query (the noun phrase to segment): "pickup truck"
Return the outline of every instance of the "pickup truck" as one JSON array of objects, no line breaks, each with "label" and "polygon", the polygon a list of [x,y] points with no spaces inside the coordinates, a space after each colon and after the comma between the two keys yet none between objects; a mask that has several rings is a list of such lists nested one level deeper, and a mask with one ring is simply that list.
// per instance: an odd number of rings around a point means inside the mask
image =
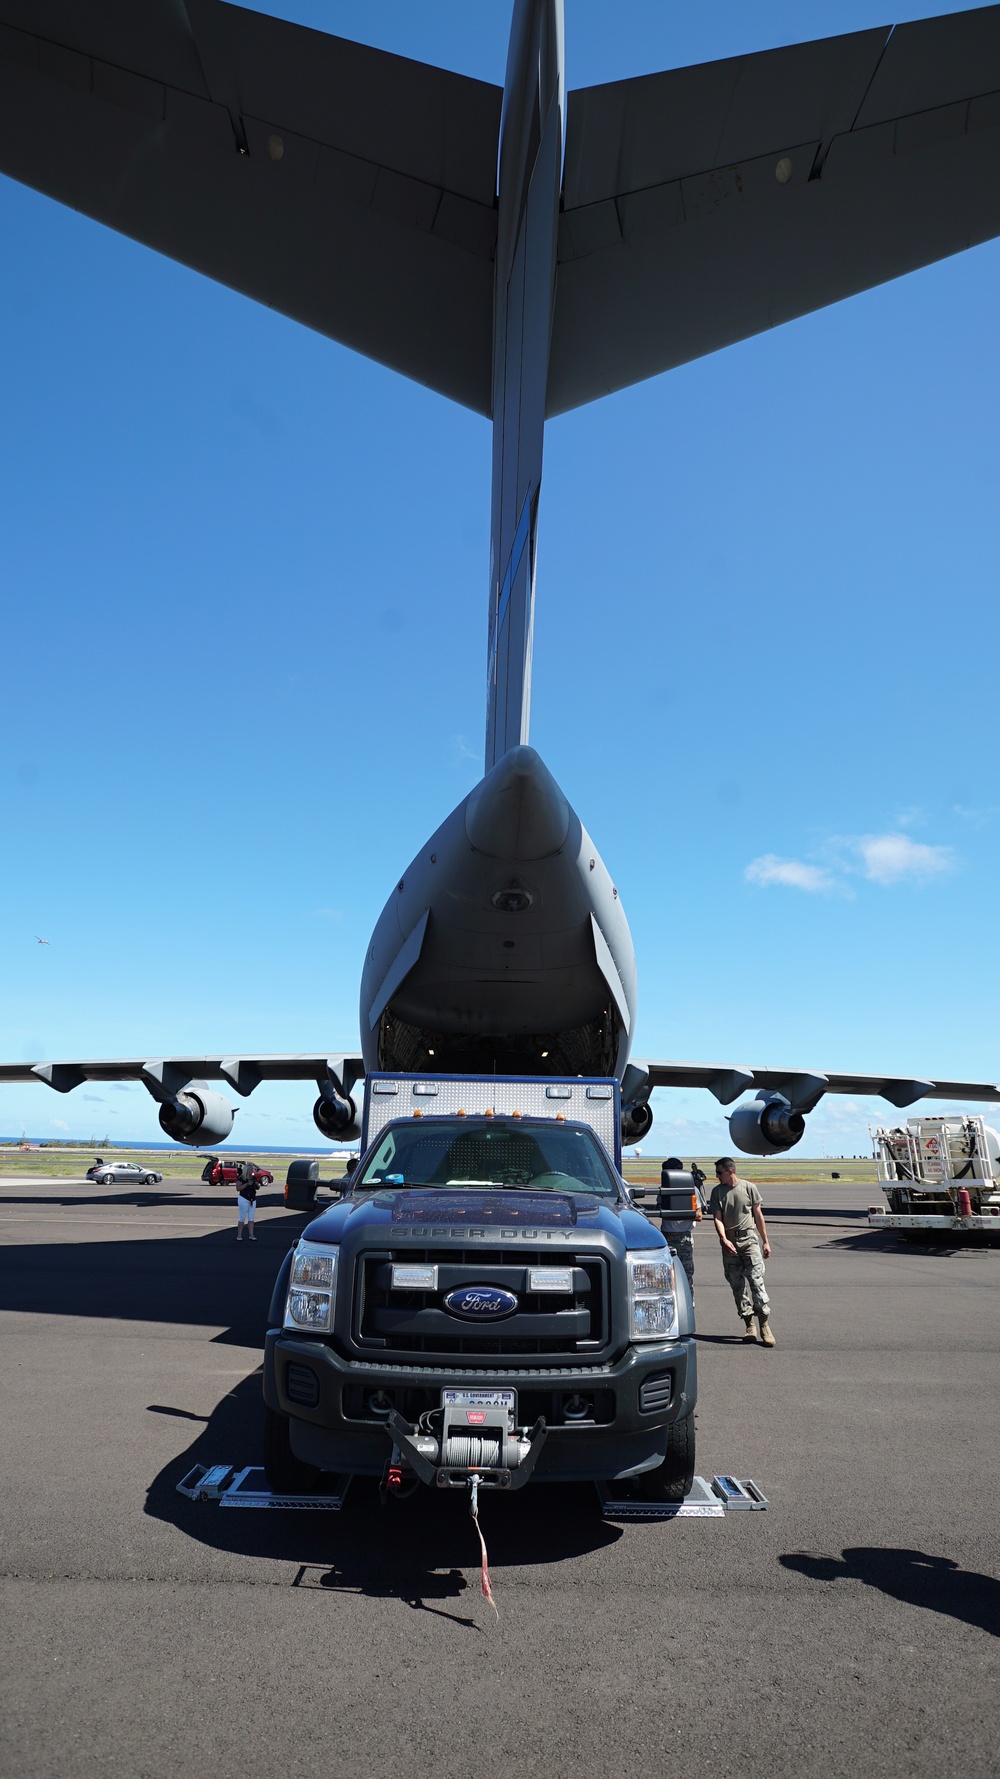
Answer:
[{"label": "pickup truck", "polygon": [[520,1488],[528,1481],[628,1480],[652,1499],[678,1501],[689,1491],[694,1473],[696,1372],[693,1312],[687,1280],[661,1233],[632,1205],[621,1174],[619,1097],[617,1081],[468,1079],[370,1075],[366,1084],[361,1155],[342,1199],[309,1223],[282,1265],[274,1287],[264,1366],[265,1466],[275,1492],[311,1492],[325,1471],[448,1487]]}]

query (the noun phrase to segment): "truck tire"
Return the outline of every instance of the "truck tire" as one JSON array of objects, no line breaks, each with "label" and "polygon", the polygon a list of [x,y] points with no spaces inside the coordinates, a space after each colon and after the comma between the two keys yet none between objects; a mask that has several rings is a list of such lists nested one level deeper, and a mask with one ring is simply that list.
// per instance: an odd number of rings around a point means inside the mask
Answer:
[{"label": "truck tire", "polygon": [[695,1429],[693,1413],[685,1418],[671,1424],[668,1430],[667,1452],[662,1464],[656,1469],[643,1474],[638,1480],[643,1493],[648,1499],[670,1503],[680,1503],[692,1489],[695,1469]]},{"label": "truck tire", "polygon": [[291,1448],[289,1418],[264,1405],[264,1467],[270,1489],[276,1493],[307,1493],[316,1488],[320,1474],[317,1468],[298,1459]]}]

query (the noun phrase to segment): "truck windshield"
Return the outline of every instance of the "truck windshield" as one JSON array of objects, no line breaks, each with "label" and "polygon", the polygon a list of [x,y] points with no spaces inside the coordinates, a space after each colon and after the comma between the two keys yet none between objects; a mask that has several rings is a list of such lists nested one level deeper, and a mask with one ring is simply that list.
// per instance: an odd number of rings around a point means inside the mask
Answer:
[{"label": "truck windshield", "polygon": [[520,1188],[619,1196],[618,1180],[598,1138],[585,1126],[530,1120],[478,1122],[451,1119],[390,1125],[384,1132],[363,1169],[352,1179],[351,1193],[385,1187]]}]

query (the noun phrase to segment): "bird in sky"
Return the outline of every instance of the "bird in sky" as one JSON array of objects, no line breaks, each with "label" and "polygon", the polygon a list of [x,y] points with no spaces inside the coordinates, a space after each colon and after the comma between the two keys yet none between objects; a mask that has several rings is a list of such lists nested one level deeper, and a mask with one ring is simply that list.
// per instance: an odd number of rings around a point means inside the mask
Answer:
[{"label": "bird in sky", "polygon": [[35,935],[38,944],[43,945],[49,945],[50,943],[48,940],[37,935]]}]

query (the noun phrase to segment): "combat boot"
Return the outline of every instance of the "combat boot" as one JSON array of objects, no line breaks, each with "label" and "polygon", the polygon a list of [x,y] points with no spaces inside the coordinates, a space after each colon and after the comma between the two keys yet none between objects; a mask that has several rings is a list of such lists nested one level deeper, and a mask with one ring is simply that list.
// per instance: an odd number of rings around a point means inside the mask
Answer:
[{"label": "combat boot", "polygon": [[762,1344],[766,1347],[772,1347],[776,1345],[775,1340],[770,1328],[769,1318],[765,1316],[759,1317],[760,1333],[760,1337]]},{"label": "combat boot", "polygon": [[744,1343],[756,1343],[756,1334],[754,1326],[754,1320],[752,1316],[744,1318],[745,1326],[745,1332],[743,1338]]}]

